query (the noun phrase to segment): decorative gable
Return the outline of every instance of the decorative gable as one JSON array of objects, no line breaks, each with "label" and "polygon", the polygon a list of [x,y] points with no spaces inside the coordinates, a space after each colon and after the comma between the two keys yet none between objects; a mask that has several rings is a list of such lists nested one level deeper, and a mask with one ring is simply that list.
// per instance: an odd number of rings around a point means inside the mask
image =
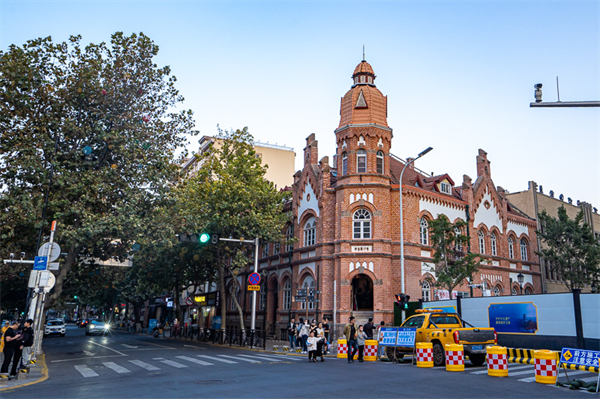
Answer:
[{"label": "decorative gable", "polygon": [[492,226],[496,226],[500,231],[503,231],[502,224],[502,219],[500,211],[496,202],[489,191],[488,187],[486,185],[485,191],[481,200],[475,212],[474,222],[473,226],[477,229],[482,222],[489,230]]},{"label": "decorative gable", "polygon": [[367,104],[364,97],[362,89],[361,90],[359,93],[359,95],[356,103],[355,108],[367,108]]},{"label": "decorative gable", "polygon": [[298,200],[298,223],[306,210],[313,210],[319,218],[319,213],[318,200],[311,185],[307,180],[304,184],[303,194]]}]

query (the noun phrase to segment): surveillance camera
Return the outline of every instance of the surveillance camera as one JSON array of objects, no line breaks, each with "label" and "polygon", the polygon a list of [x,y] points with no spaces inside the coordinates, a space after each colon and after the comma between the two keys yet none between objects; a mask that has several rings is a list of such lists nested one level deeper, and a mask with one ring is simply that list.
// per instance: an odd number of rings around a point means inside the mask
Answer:
[{"label": "surveillance camera", "polygon": [[10,253],[10,258],[13,259],[14,259],[15,255],[14,253]]},{"label": "surveillance camera", "polygon": [[26,252],[21,252],[20,257],[21,255],[21,260],[24,259],[26,254],[24,253]]},{"label": "surveillance camera", "polygon": [[543,85],[540,83],[538,83],[534,85],[534,88],[537,89],[541,89]]}]

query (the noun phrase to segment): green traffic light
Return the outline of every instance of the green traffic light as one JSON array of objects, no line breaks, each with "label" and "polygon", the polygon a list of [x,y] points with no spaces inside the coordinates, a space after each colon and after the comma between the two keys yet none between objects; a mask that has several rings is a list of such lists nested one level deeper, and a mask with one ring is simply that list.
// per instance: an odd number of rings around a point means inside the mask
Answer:
[{"label": "green traffic light", "polygon": [[79,297],[76,295],[74,295],[74,299],[77,299]]},{"label": "green traffic light", "polygon": [[211,236],[207,233],[202,233],[199,238],[199,242],[203,244],[207,243],[209,241],[210,237]]}]

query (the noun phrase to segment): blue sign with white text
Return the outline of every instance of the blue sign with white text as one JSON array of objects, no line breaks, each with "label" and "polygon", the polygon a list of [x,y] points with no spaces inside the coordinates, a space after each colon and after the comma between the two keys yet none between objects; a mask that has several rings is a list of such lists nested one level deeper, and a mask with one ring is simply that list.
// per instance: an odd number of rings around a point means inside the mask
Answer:
[{"label": "blue sign with white text", "polygon": [[494,328],[497,333],[520,334],[536,334],[538,329],[537,318],[537,309],[533,302],[525,302],[521,303],[491,303],[488,308],[489,326]]},{"label": "blue sign with white text", "polygon": [[414,346],[415,342],[416,334],[416,328],[408,328],[400,327],[398,330],[397,345],[395,346],[410,347]]},{"label": "blue sign with white text", "polygon": [[36,256],[34,260],[34,263],[33,270],[42,271],[47,270],[47,259],[49,259],[45,256]]},{"label": "blue sign with white text", "polygon": [[380,332],[379,341],[379,345],[382,346],[396,346],[396,342],[398,333],[398,328],[396,327],[383,327]]},{"label": "blue sign with white text", "polygon": [[586,350],[570,348],[563,348],[561,353],[560,362],[562,364],[571,364],[580,366],[599,367],[600,351]]}]

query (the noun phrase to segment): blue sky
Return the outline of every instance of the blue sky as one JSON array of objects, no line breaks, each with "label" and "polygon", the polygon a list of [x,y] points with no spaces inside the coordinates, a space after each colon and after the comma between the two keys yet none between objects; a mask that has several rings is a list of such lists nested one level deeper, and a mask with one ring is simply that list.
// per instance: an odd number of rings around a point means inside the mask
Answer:
[{"label": "blue sky", "polygon": [[[460,185],[463,173],[475,178],[475,158],[480,147],[489,153],[494,183],[512,192],[526,190],[528,180],[534,180],[550,191],[600,206],[600,114],[598,108],[531,109],[535,83],[544,83],[544,101],[556,101],[556,75],[560,81],[560,96],[563,101],[600,100],[599,1],[401,1],[373,2],[351,1],[311,2],[101,1],[0,1],[0,50],[39,36],[52,36],[55,41],[64,41],[72,34],[82,34],[84,42],[109,41],[111,32],[145,32],[160,46],[158,65],[170,65],[186,100],[185,107],[194,110],[197,127],[203,135],[215,135],[217,123],[223,128],[248,128],[257,140],[294,147],[299,170],[306,136],[316,132],[321,157],[335,153],[334,129],[338,126],[340,99],[351,86],[351,73],[362,58],[362,45],[366,45],[366,58],[375,70],[377,87],[388,97],[388,123],[394,130],[392,153],[405,159],[432,145],[435,149],[416,164],[426,172],[447,173]],[[188,149],[197,149],[196,138]]]}]

